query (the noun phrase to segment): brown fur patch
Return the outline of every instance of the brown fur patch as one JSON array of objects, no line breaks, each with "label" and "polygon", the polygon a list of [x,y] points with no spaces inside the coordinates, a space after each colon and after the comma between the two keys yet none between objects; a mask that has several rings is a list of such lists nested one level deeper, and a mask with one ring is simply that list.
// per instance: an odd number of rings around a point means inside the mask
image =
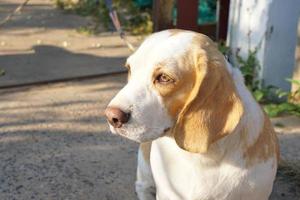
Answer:
[{"label": "brown fur patch", "polygon": [[243,105],[236,91],[233,81],[226,68],[225,64],[225,60],[223,56],[218,50],[213,42],[206,36],[199,34],[195,34],[194,40],[189,49],[177,62],[177,69],[181,75],[176,88],[169,91],[167,96],[162,95],[165,104],[170,114],[177,122],[172,131],[176,141],[179,146],[184,149],[191,152],[206,152],[210,144],[232,132],[238,124],[243,112]]},{"label": "brown fur patch", "polygon": [[267,160],[275,155],[276,155],[277,159],[277,163],[278,162],[280,157],[278,139],[270,121],[268,117],[265,113],[264,116],[264,124],[262,129],[256,141],[253,145],[249,146],[244,153],[244,157],[246,160],[246,164],[247,166],[251,166],[262,161],[266,161]]},{"label": "brown fur patch", "polygon": [[[162,97],[169,114],[173,119],[176,119],[180,111],[183,107],[190,92],[192,90],[195,78],[196,78],[194,72],[189,67],[191,58],[188,57],[188,54],[183,54],[181,58],[177,60],[173,67],[177,72],[180,71],[179,75],[171,72],[166,71],[165,73],[170,75],[170,77],[174,78],[175,82],[167,85],[154,84],[154,88],[159,92]],[[165,63],[160,63],[153,73],[153,79],[158,74],[165,71],[165,69],[167,62]]]},{"label": "brown fur patch", "polygon": [[146,143],[141,143],[140,146],[140,148],[142,152],[144,160],[148,163],[150,163],[150,158],[151,146],[152,142],[144,142]]}]

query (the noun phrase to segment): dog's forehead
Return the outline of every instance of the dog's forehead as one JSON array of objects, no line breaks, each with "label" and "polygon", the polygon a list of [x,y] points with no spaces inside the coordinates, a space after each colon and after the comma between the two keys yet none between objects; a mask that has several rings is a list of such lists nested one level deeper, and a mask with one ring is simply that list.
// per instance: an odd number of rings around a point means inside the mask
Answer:
[{"label": "dog's forehead", "polygon": [[190,47],[194,37],[195,37],[195,33],[187,31],[176,31],[168,30],[157,33],[153,34],[144,41],[141,45],[136,52],[127,59],[127,63],[133,68],[140,68],[147,69],[151,68],[157,64],[160,63],[175,59],[184,54]]}]

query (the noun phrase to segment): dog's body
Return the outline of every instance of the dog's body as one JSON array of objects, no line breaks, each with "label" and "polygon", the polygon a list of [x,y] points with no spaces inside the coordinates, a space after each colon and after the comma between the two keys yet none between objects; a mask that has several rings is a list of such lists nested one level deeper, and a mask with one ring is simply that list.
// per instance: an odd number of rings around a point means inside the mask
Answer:
[{"label": "dog's body", "polygon": [[154,34],[147,39],[135,53],[127,60],[127,64],[131,66],[131,76],[128,83],[124,88],[111,102],[106,112],[111,125],[111,130],[141,143],[139,150],[136,189],[139,199],[154,199],[156,194],[156,199],[185,200],[245,200],[250,199],[267,200],[271,192],[277,168],[279,153],[277,138],[269,120],[243,83],[243,78],[239,70],[231,66],[218,51],[212,42],[205,36],[192,32],[176,30],[170,30]]},{"label": "dog's body", "polygon": [[[263,113],[258,104],[256,104],[248,90],[241,84],[240,92],[244,98],[244,102],[247,103],[246,108],[247,115],[235,132],[223,138],[210,147],[210,151],[204,154],[196,154],[185,151],[178,147],[173,137],[166,136],[155,140],[151,143],[141,144],[139,149],[137,181],[136,182],[136,190],[140,199],[150,199],[151,189],[156,187],[157,199],[183,200],[223,200],[227,199],[232,200],[266,200],[271,192],[277,167],[278,156],[264,157],[263,148],[270,142],[276,142],[276,136],[268,131],[273,131],[268,118]],[[252,135],[252,138],[242,138],[247,134]],[[265,138],[264,134],[271,134]],[[240,76],[238,70],[236,75]],[[249,144],[247,149],[246,147],[247,142]]]}]

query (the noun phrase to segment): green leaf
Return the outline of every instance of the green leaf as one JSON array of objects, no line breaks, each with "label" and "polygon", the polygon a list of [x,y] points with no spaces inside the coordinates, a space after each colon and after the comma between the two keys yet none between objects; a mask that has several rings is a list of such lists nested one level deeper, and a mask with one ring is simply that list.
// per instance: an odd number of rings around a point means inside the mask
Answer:
[{"label": "green leaf", "polygon": [[278,104],[278,109],[282,112],[283,112],[286,111],[284,112],[293,111],[297,109],[295,105],[291,103],[285,102],[284,103]]},{"label": "green leaf", "polygon": [[282,90],[281,89],[277,89],[275,92],[276,95],[280,98],[284,97],[289,96],[290,93]]},{"label": "green leaf", "polygon": [[253,93],[254,96],[257,101],[259,102],[263,99],[264,95],[264,93],[260,90],[255,90]]},{"label": "green leaf", "polygon": [[279,115],[280,114],[280,110],[276,104],[270,104],[266,105],[263,107],[266,113],[271,117],[275,117]]},{"label": "green leaf", "polygon": [[298,80],[288,78],[285,80],[291,83],[293,83],[300,86],[300,81]]},{"label": "green leaf", "polygon": [[300,117],[300,111],[289,111],[289,115],[290,114]]},{"label": "green leaf", "polygon": [[270,117],[275,117],[283,113],[288,113],[296,116],[300,116],[300,105],[287,102],[283,102],[285,103],[277,104],[268,104],[264,106],[264,109]]}]

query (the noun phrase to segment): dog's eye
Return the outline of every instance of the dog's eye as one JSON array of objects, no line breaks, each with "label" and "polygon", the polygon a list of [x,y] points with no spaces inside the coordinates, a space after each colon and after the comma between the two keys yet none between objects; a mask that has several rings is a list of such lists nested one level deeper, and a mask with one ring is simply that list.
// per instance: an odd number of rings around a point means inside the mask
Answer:
[{"label": "dog's eye", "polygon": [[173,79],[168,76],[169,75],[163,74],[159,74],[156,78],[156,80],[158,83],[165,84],[173,82]]}]

